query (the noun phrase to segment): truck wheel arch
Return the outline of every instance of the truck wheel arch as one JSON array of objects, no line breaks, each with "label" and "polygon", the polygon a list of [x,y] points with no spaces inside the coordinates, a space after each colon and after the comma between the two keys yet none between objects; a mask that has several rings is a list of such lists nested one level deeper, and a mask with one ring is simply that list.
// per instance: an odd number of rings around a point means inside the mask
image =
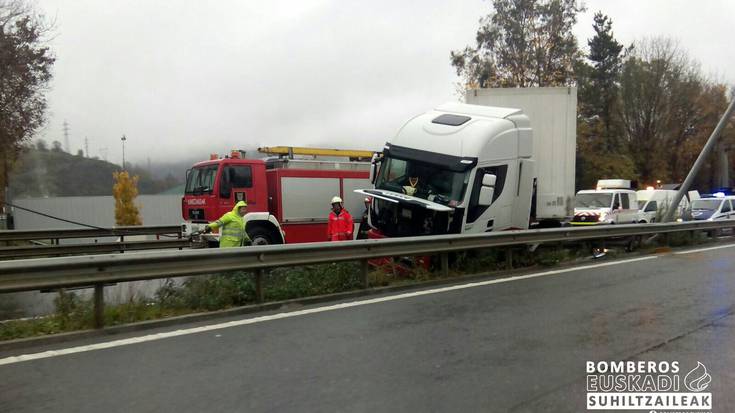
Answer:
[{"label": "truck wheel arch", "polygon": [[284,244],[285,242],[280,226],[274,216],[271,215],[266,212],[264,213],[250,213],[245,216],[247,221],[246,230],[251,239],[255,243],[258,238],[267,240],[266,244],[258,241],[257,245],[277,244]]}]

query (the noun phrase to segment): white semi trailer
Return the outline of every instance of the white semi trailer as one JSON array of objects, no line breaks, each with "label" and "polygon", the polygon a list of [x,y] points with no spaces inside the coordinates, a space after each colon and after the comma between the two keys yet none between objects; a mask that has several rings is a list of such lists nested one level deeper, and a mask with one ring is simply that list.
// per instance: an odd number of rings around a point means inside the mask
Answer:
[{"label": "white semi trailer", "polygon": [[536,190],[535,217],[537,223],[554,225],[573,215],[575,190],[577,91],[575,87],[546,87],[542,88],[490,88],[470,90],[466,92],[466,103],[480,105],[519,108],[530,120],[533,131],[533,158],[536,162],[538,181]]},{"label": "white semi trailer", "polygon": [[[375,160],[371,178],[375,188],[355,191],[372,197],[369,218],[371,238],[410,236],[455,233],[475,233],[511,229],[525,229],[535,222],[557,225],[571,215],[571,202],[574,195],[574,169],[576,90],[572,88],[525,89],[508,93],[509,99],[522,97],[522,91],[530,96],[527,101],[517,100],[516,105],[492,106],[449,103],[409,120],[385,146],[381,157]],[[541,118],[536,124],[520,106],[526,106]],[[493,98],[488,97],[477,103],[491,102]],[[564,114],[560,120],[554,117],[555,113]],[[504,96],[505,90],[498,90],[498,96]],[[476,97],[485,96],[483,89]]]}]

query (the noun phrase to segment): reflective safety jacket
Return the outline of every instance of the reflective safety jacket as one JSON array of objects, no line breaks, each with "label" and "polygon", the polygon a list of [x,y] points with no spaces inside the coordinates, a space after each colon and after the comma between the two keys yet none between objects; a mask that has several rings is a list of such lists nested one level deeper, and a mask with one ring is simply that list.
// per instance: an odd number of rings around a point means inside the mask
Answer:
[{"label": "reflective safety jacket", "polygon": [[328,240],[332,241],[351,240],[353,239],[353,235],[354,223],[352,218],[348,211],[343,208],[339,214],[337,214],[333,211],[329,213],[328,228]]},{"label": "reflective safety jacket", "polygon": [[226,213],[215,222],[208,224],[211,229],[220,228],[220,248],[237,247],[251,244],[251,240],[245,230],[247,221],[238,214],[238,209],[247,205],[242,201],[238,201],[235,205],[232,211]]}]

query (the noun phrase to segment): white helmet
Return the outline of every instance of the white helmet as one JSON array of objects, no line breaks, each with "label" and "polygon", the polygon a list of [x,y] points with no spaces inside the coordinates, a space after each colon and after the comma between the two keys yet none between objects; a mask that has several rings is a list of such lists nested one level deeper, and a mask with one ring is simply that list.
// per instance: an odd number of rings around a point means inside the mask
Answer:
[{"label": "white helmet", "polygon": [[338,196],[334,196],[331,201],[331,204],[340,203],[340,204],[344,201]]}]

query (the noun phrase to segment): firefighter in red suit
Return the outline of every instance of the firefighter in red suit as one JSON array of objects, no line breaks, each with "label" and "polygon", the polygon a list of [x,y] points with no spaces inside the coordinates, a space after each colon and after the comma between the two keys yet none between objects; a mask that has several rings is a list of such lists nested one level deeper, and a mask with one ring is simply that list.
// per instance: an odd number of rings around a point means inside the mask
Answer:
[{"label": "firefighter in red suit", "polygon": [[354,221],[348,211],[344,209],[342,199],[338,196],[333,197],[331,202],[332,210],[329,215],[328,224],[328,241],[334,241],[353,240]]}]

